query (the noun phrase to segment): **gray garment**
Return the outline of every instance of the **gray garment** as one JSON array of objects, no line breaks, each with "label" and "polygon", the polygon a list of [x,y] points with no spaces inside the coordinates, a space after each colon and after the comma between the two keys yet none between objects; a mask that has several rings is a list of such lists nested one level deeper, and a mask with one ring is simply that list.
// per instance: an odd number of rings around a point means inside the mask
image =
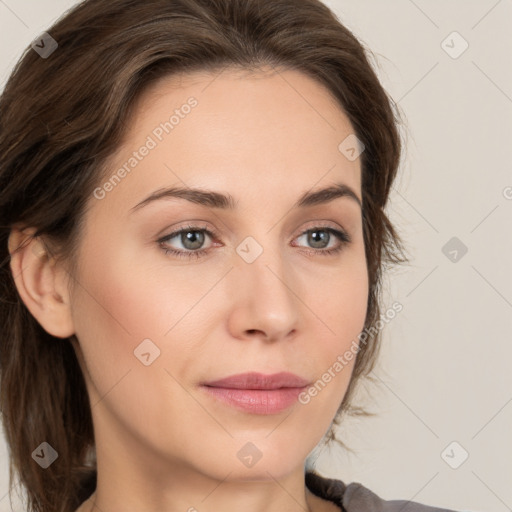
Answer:
[{"label": "gray garment", "polygon": [[317,473],[313,471],[307,471],[305,475],[305,481],[308,488],[312,493],[324,499],[330,500],[338,506],[344,512],[456,512],[450,509],[440,508],[424,505],[416,502],[405,500],[384,500],[368,489],[361,484],[356,482],[351,483],[347,485],[339,480],[322,477]]}]

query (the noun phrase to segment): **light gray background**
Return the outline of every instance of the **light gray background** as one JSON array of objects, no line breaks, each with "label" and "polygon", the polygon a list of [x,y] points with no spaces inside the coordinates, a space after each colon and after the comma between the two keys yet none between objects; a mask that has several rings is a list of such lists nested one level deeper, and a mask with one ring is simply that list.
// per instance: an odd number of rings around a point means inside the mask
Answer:
[{"label": "light gray background", "polygon": [[[329,477],[361,482],[385,499],[407,499],[458,510],[501,512],[512,509],[512,377],[510,372],[512,317],[512,246],[510,234],[512,230],[512,0],[391,0],[325,0],[341,19],[375,54],[378,73],[387,90],[398,101],[408,127],[404,132],[408,147],[388,210],[405,240],[412,258],[411,264],[388,275],[384,310],[397,300],[404,308],[386,328],[380,362],[374,374],[378,384],[365,385],[360,395],[362,402],[378,414],[373,418],[346,421],[341,430],[343,438],[356,452],[356,456],[339,451],[315,450],[316,470]],[[39,34],[76,2],[69,0],[0,0],[0,88],[23,50]],[[8,496],[7,449],[2,440],[0,444],[0,512],[11,511]],[[454,236],[468,248],[468,252],[453,263],[441,249]],[[452,58],[442,47],[453,53],[461,48],[462,40],[449,35],[456,30],[470,47],[456,59]],[[456,470],[446,464],[459,462],[464,449],[470,456]],[[454,440],[461,446],[444,452]],[[15,512],[23,509],[14,501]]]}]

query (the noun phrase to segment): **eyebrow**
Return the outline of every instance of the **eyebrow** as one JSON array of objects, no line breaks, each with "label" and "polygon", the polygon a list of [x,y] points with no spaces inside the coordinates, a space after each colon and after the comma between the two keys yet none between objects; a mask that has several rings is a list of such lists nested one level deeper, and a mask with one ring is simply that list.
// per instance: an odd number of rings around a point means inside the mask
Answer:
[{"label": "eyebrow", "polygon": [[[172,187],[157,190],[133,207],[130,212],[136,211],[150,203],[160,200],[171,198],[179,198],[207,207],[227,210],[231,210],[235,209],[238,203],[230,194],[225,194],[218,192],[195,188]],[[362,210],[362,202],[352,188],[345,184],[339,183],[326,188],[314,191],[306,191],[293,206],[293,208],[302,208],[315,206],[328,203],[338,198],[346,197],[355,200]]]}]

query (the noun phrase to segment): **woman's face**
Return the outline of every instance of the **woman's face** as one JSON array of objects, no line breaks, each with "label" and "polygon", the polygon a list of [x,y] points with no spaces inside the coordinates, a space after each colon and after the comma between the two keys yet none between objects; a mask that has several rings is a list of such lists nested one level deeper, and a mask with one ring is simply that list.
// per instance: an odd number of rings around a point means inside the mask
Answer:
[{"label": "woman's face", "polygon": [[[109,161],[106,176],[90,198],[78,255],[78,269],[71,295],[72,316],[92,408],[99,465],[118,471],[131,469],[164,481],[170,469],[199,473],[217,478],[261,479],[281,476],[299,467],[328,430],[349,383],[355,359],[344,358],[364,326],[368,289],[361,211],[361,171],[359,158],[348,158],[338,147],[355,130],[324,87],[297,71],[252,74],[227,69],[219,75],[199,73],[164,79],[147,91],[138,104],[122,147]],[[309,384],[286,406],[283,391],[208,391],[202,384],[245,372],[297,374]],[[307,195],[342,184],[345,194],[326,194],[298,204]],[[221,393],[246,403],[238,406],[218,398]],[[316,394],[307,391],[318,379]],[[264,403],[248,406],[251,397]]]}]

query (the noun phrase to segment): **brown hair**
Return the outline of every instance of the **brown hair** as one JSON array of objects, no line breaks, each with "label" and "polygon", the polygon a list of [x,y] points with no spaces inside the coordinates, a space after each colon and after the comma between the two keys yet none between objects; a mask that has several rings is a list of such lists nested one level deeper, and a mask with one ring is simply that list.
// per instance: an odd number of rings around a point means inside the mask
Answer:
[{"label": "brown hair", "polygon": [[[373,325],[380,317],[379,303],[382,273],[387,263],[405,262],[399,238],[384,211],[399,164],[401,147],[396,106],[383,89],[369,62],[365,48],[322,2],[315,0],[86,0],[68,12],[48,30],[59,47],[45,59],[28,46],[12,73],[0,98],[0,327],[0,400],[5,436],[10,449],[10,493],[15,473],[27,491],[29,512],[72,512],[95,490],[95,467],[87,464],[95,447],[90,406],[84,380],[71,342],[48,335],[30,313],[18,294],[9,266],[8,237],[13,226],[33,227],[55,256],[73,264],[86,204],[101,179],[102,166],[120,143],[136,100],[151,83],[174,73],[198,70],[219,71],[226,65],[250,70],[266,65],[298,70],[319,81],[334,95],[366,149],[361,155],[364,238],[370,287],[365,328]],[[358,352],[350,385],[339,408],[335,424],[345,412],[366,414],[362,409],[350,405],[356,381],[373,369],[379,343],[378,332]],[[60,454],[56,462],[43,471],[30,454],[45,440]],[[336,440],[332,428],[328,440]]]}]

